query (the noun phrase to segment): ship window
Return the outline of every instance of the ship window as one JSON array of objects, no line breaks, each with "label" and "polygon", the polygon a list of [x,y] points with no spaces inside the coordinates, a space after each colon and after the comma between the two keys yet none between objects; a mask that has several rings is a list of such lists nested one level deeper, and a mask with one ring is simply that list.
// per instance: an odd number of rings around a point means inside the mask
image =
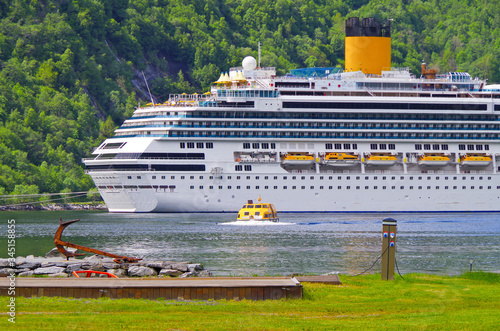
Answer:
[{"label": "ship window", "polygon": [[276,149],[276,144],[275,143],[271,143],[271,149]]},{"label": "ship window", "polygon": [[292,180],[295,180],[296,178],[296,176],[292,176]]},{"label": "ship window", "polygon": [[241,187],[242,186],[237,186],[236,189],[240,189]]},{"label": "ship window", "polygon": [[199,179],[203,179],[203,176],[199,176]]},{"label": "ship window", "polygon": [[333,147],[334,146],[330,143],[326,143],[325,145],[325,149],[327,149],[331,150]]},{"label": "ship window", "polygon": [[351,149],[351,144],[346,143],[345,145],[344,143],[344,149]]},{"label": "ship window", "polygon": [[489,145],[484,145],[484,150],[489,150]]},{"label": "ship window", "polygon": [[274,176],[273,179],[276,180],[279,178],[276,176]]},{"label": "ship window", "polygon": [[467,149],[470,150],[474,150],[474,145],[469,144],[468,146],[467,144]]},{"label": "ship window", "polygon": [[433,150],[439,150],[440,149],[440,145],[438,144],[433,144],[432,146]]},{"label": "ship window", "polygon": [[465,145],[463,144],[459,144],[459,150],[465,150]]},{"label": "ship window", "polygon": [[322,186],[318,187],[321,189],[324,189],[324,187]]},{"label": "ship window", "polygon": [[152,176],[152,179],[156,179],[156,176]]},{"label": "ship window", "polygon": [[195,144],[194,146],[194,142],[188,142],[187,144],[187,148],[194,148]]},{"label": "ship window", "polygon": [[141,179],[141,176],[137,176],[137,179]]},{"label": "ship window", "polygon": [[350,186],[347,186],[346,189],[350,189]]},{"label": "ship window", "polygon": [[203,186],[199,186],[199,189],[203,189]]},{"label": "ship window", "polygon": [[[337,176],[339,177],[336,179],[341,180],[341,176]],[[330,179],[331,179],[331,178],[330,177]]]},{"label": "ship window", "polygon": [[209,189],[213,189],[213,186],[209,186]]},{"label": "ship window", "polygon": [[[260,177],[259,176],[255,176],[255,178],[257,181]],[[249,179],[249,177],[246,178]]]},{"label": "ship window", "polygon": [[232,186],[228,186],[227,189],[232,189]]},{"label": "ship window", "polygon": [[424,144],[424,150],[430,150],[431,149],[431,145],[429,144]]},{"label": "ship window", "polygon": [[377,150],[378,145],[376,144],[371,144],[370,147],[372,150]]},{"label": "ship window", "polygon": [[342,148],[342,144],[338,143],[335,144],[335,149],[341,149]]},{"label": "ship window", "polygon": [[442,144],[441,147],[442,150],[448,150],[448,145],[446,144]]},{"label": "ship window", "polygon": [[258,186],[255,187],[257,190],[261,188]]},{"label": "ship window", "polygon": [[190,189],[194,189],[194,186],[190,186]]},{"label": "ship window", "polygon": [[132,176],[127,176],[128,179],[132,179]]},{"label": "ship window", "polygon": [[250,165],[245,165],[244,167],[245,171],[252,171],[252,166]]},{"label": "ship window", "polygon": [[185,148],[185,143],[183,142],[180,143],[180,148],[183,148],[181,149]]},{"label": "ship window", "polygon": [[410,186],[409,189],[412,190],[413,190],[413,186]]},{"label": "ship window", "polygon": [[310,189],[314,189],[314,186],[310,186]]},{"label": "ship window", "polygon": [[264,189],[268,189],[270,187],[266,186],[265,185]]},{"label": "ship window", "polygon": [[483,146],[481,145],[476,145],[476,150],[482,150],[483,148]]},{"label": "ship window", "polygon": [[259,149],[260,144],[258,143],[252,143],[252,148],[255,149]]},{"label": "ship window", "polygon": [[[342,189],[342,186],[338,186],[337,189],[340,190]],[[332,186],[330,186],[329,189],[332,189]]]},{"label": "ship window", "polygon": [[278,187],[276,186],[272,187],[275,189],[278,189]]},{"label": "ship window", "polygon": [[205,144],[206,148],[211,149],[213,149],[213,143],[212,142],[208,142]]},{"label": "ship window", "polygon": [[421,190],[422,188],[422,186],[418,186],[418,189]]},{"label": "ship window", "polygon": [[369,186],[365,186],[365,190],[368,190],[369,188]]},{"label": "ship window", "polygon": [[380,144],[379,147],[381,150],[386,149],[387,149],[386,144]]},{"label": "ship window", "polygon": [[287,189],[287,186],[283,186],[283,189]]},{"label": "ship window", "polygon": [[250,143],[243,143],[243,148],[246,149],[250,149]]},{"label": "ship window", "polygon": [[395,150],[395,144],[388,144],[389,150]]},{"label": "ship window", "polygon": [[356,186],[356,189],[359,190],[360,188],[360,186]]},{"label": "ship window", "polygon": [[422,150],[422,145],[420,144],[415,144],[415,150]]},{"label": "ship window", "polygon": [[251,177],[250,176],[246,176],[246,178],[248,181]]},{"label": "ship window", "polygon": [[262,143],[261,145],[262,149],[269,149],[269,143]]},{"label": "ship window", "polygon": [[384,190],[388,187],[385,186],[383,186],[382,189]]},{"label": "ship window", "polygon": [[373,187],[375,190],[379,188],[376,186]]},{"label": "ship window", "polygon": [[285,176],[284,175],[283,180],[287,180],[287,176]]},{"label": "ship window", "polygon": [[190,176],[190,179],[194,179],[194,176]]},{"label": "ship window", "polygon": [[251,187],[250,186],[246,186],[246,188],[248,191]]},{"label": "ship window", "polygon": [[453,186],[453,189],[456,190],[457,188],[457,186]]},{"label": "ship window", "polygon": [[325,178],[322,176],[320,176],[319,179],[322,180]]},{"label": "ship window", "polygon": [[196,144],[196,148],[204,148],[204,143],[200,142],[197,142]]}]

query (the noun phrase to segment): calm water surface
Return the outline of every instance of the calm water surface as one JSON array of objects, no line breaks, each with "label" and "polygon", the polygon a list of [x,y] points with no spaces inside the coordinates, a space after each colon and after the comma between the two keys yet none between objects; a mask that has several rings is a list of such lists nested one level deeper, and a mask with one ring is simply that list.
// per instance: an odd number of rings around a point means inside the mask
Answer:
[{"label": "calm water surface", "polygon": [[[112,214],[104,212],[0,212],[1,232],[0,249],[1,257],[7,257],[6,226],[8,219],[16,219],[16,251],[18,256],[34,255],[42,256],[54,247],[53,238],[60,217],[65,221],[80,218],[80,222],[70,225],[63,233],[63,240],[118,254],[153,259],[199,262],[216,275],[273,275],[277,274],[338,272],[352,274],[360,273],[370,267],[381,253],[382,218],[391,217],[397,220],[397,264],[401,273],[420,272],[447,274],[459,274],[469,270],[469,259],[474,259],[473,270],[500,271],[500,213],[395,214],[280,214],[280,223],[263,225],[243,225],[235,223],[236,214]],[[376,263],[371,272],[380,272],[380,264]]]}]

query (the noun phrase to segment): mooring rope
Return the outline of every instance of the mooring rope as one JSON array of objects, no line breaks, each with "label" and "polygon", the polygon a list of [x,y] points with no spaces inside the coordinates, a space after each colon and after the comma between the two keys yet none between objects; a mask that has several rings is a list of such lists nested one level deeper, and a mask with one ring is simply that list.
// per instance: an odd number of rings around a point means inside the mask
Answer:
[{"label": "mooring rope", "polygon": [[6,205],[0,205],[0,208],[7,208],[19,206],[33,205],[36,204],[45,203],[55,201],[62,200],[70,198],[74,198],[88,195],[86,193],[84,194],[78,194],[73,196],[60,198],[54,199],[50,199],[42,201],[29,202],[21,203]]}]

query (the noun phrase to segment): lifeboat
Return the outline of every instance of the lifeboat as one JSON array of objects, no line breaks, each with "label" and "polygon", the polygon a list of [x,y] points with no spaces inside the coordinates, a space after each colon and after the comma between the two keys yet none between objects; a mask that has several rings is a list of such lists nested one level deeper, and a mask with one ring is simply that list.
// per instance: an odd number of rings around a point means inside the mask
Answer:
[{"label": "lifeboat", "polygon": [[325,156],[324,163],[329,166],[340,167],[350,167],[355,165],[359,163],[359,157],[355,155],[344,153],[327,153]]},{"label": "lifeboat", "polygon": [[249,221],[253,220],[262,221],[267,221],[278,222],[279,220],[277,212],[273,204],[267,203],[261,203],[261,198],[259,195],[258,203],[254,204],[252,200],[249,200],[247,204],[243,205],[243,206],[239,211],[237,217],[237,221]]},{"label": "lifeboat", "polygon": [[492,162],[492,158],[489,156],[485,154],[466,154],[462,159],[460,163],[461,165],[466,166],[473,166],[482,167],[490,165]]},{"label": "lifeboat", "polygon": [[442,154],[425,154],[421,156],[420,156],[418,160],[418,164],[424,166],[444,166],[448,165],[451,161],[449,157]]},{"label": "lifeboat", "polygon": [[396,156],[390,154],[380,153],[376,153],[369,155],[366,159],[365,164],[369,165],[378,166],[391,166],[395,164],[396,164],[397,160]]},{"label": "lifeboat", "polygon": [[288,153],[283,157],[282,162],[285,165],[306,165],[313,164],[316,162],[312,154],[306,153],[294,152],[296,153],[291,152],[293,153]]}]

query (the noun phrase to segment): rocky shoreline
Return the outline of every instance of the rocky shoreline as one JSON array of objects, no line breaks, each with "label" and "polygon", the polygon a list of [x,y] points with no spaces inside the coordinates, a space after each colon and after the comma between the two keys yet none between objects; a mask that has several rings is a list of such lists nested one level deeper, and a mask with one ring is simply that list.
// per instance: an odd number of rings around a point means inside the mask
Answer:
[{"label": "rocky shoreline", "polygon": [[82,211],[86,210],[91,211],[96,211],[107,210],[107,206],[103,203],[88,204],[68,203],[50,203],[48,204],[30,204],[14,206],[0,206],[0,211],[67,211]]},{"label": "rocky shoreline", "polygon": [[[35,257],[32,255],[25,257],[16,257],[15,262],[10,259],[0,259],[0,277],[6,277],[14,274],[18,277],[45,276],[50,277],[74,277],[72,273],[75,271],[90,270],[107,272],[115,275],[120,278],[127,277],[177,277],[181,278],[192,277],[211,277],[212,273],[204,268],[202,264],[196,263],[150,260],[142,260],[135,263],[116,263],[113,259],[96,255],[91,256],[80,259],[71,258],[68,260],[54,248],[51,252],[47,253],[46,257]],[[105,274],[101,277],[107,277]]]}]

